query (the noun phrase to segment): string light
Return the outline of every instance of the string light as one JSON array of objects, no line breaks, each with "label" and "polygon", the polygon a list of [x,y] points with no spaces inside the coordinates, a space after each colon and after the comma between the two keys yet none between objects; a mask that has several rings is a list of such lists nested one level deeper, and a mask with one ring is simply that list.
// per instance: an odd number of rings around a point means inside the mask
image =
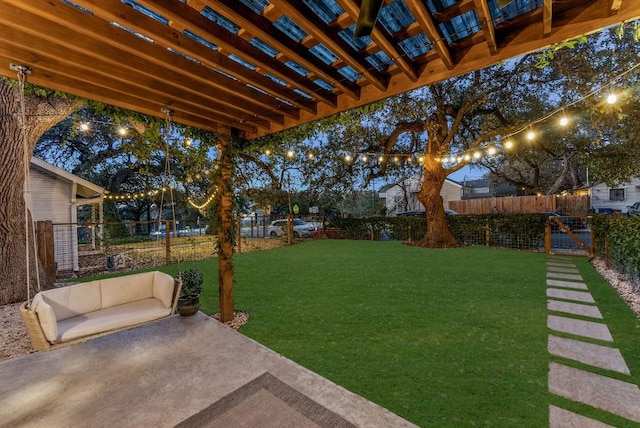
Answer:
[{"label": "string light", "polygon": [[617,94],[613,93],[611,93],[607,96],[606,100],[607,104],[612,105],[616,103],[618,98]]},{"label": "string light", "polygon": [[526,139],[530,141],[534,140],[535,138],[535,132],[531,129],[527,132],[526,137]]},{"label": "string light", "polygon": [[127,129],[123,126],[119,126],[117,130],[118,134],[121,136],[125,136],[127,133]]},{"label": "string light", "polygon": [[569,121],[569,119],[565,116],[563,115],[559,120],[559,122],[560,126],[565,127],[568,125]]},{"label": "string light", "polygon": [[90,130],[90,126],[89,123],[85,122],[83,122],[79,124],[79,129],[84,132],[86,132]]},{"label": "string light", "polygon": [[348,164],[352,159],[352,157],[350,155],[346,155],[344,158],[344,159]]},{"label": "string light", "polygon": [[504,146],[506,149],[510,149],[513,148],[514,144],[512,140],[507,140],[504,145]]},{"label": "string light", "polygon": [[288,150],[287,153],[287,157],[289,158],[293,158],[295,154],[293,150]]},{"label": "string light", "polygon": [[196,204],[192,198],[187,198],[187,200],[191,206],[195,208],[200,210],[205,208],[209,205],[215,200],[216,192],[215,190],[207,199],[204,203],[200,204]]},{"label": "string light", "polygon": [[192,146],[193,143],[191,139],[187,138],[188,139],[185,139],[184,143],[185,147],[188,147]]},{"label": "string light", "polygon": [[491,156],[494,156],[497,152],[497,148],[493,146],[490,146],[487,150],[487,154]]},{"label": "string light", "polygon": [[307,159],[312,159],[314,158],[314,154],[313,152],[309,152],[307,156],[309,158]]},{"label": "string light", "polygon": [[366,154],[362,156],[362,161],[366,163],[368,161],[368,157]]}]

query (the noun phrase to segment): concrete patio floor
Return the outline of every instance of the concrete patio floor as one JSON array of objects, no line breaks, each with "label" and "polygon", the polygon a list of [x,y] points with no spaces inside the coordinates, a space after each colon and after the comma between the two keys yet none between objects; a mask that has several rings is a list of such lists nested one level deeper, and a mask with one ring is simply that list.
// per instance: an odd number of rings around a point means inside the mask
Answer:
[{"label": "concrete patio floor", "polygon": [[[92,427],[171,427],[184,421],[266,373],[354,425],[364,427],[409,427],[414,425],[383,408],[329,381],[199,312],[193,317],[183,318],[178,315],[151,324],[54,351],[36,353],[0,363],[0,426]],[[262,420],[260,426],[268,426],[268,420]]]}]

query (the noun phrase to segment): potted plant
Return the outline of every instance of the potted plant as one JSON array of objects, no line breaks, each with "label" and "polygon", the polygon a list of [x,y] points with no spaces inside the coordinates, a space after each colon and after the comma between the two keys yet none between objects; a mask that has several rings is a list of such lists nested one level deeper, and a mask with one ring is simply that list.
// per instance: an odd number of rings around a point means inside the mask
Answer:
[{"label": "potted plant", "polygon": [[191,316],[197,313],[199,309],[199,297],[203,290],[202,286],[204,279],[202,273],[196,269],[190,269],[180,273],[180,275],[182,282],[182,288],[177,307],[178,309],[178,313],[183,316]]}]

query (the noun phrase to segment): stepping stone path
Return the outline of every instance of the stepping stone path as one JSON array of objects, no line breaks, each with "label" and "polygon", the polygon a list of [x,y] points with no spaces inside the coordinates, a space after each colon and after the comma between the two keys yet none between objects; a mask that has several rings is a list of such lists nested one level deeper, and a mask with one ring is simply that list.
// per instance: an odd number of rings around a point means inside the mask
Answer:
[{"label": "stepping stone path", "polygon": [[[611,334],[594,300],[575,265],[569,258],[548,257],[547,266],[548,328],[557,334],[549,334],[547,351],[559,361],[563,359],[583,364],[584,368],[577,368],[557,362],[550,362],[548,386],[551,393],[564,398],[606,411],[631,421],[640,423],[640,389],[636,384],[619,379],[630,375],[630,371]],[[609,427],[609,425],[576,413],[551,405],[549,409],[549,424],[551,428],[570,427],[593,428]],[[615,377],[589,371],[590,367],[602,369],[616,373]]]}]

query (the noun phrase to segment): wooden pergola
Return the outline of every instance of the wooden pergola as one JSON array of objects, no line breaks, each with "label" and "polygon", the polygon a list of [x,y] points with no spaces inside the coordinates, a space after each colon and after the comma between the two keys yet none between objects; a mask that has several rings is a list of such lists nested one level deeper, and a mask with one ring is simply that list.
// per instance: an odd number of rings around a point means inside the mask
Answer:
[{"label": "wooden pergola", "polygon": [[[249,139],[269,134],[481,68],[616,24],[640,18],[640,0],[513,0],[501,9],[496,0],[385,0],[369,37],[354,38],[354,29],[361,3],[355,0],[0,0],[0,75],[16,78],[15,64],[28,66],[31,70],[28,81],[38,85],[158,117],[170,108],[174,121],[226,135],[237,134]],[[231,298],[232,276],[221,275],[221,293]],[[220,263],[231,260],[231,242],[221,246]],[[230,194],[221,191],[221,206],[230,205]],[[223,317],[229,317],[229,303],[221,297]],[[221,216],[223,228],[230,227],[230,212]],[[223,153],[229,139],[221,138],[219,147]],[[222,174],[222,181],[231,176]]]}]

